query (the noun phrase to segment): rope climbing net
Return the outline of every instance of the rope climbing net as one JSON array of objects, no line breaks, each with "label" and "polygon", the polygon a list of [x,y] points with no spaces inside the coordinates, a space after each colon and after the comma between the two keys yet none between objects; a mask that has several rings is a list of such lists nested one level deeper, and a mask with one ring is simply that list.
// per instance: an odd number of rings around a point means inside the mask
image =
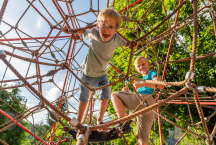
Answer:
[{"label": "rope climbing net", "polygon": [[[211,132],[208,128],[207,123],[216,115],[216,93],[215,80],[207,86],[198,86],[193,81],[194,78],[202,77],[204,75],[195,76],[195,72],[199,71],[200,65],[209,65],[206,60],[210,59],[214,61],[213,70],[210,74],[216,74],[215,61],[215,43],[216,31],[214,1],[210,0],[191,0],[178,1],[158,0],[129,0],[125,1],[121,0],[106,1],[94,0],[85,1],[77,0],[23,0],[18,3],[14,0],[4,0],[0,14],[0,59],[1,57],[0,67],[1,83],[0,90],[4,92],[19,104],[23,108],[24,112],[17,112],[14,107],[1,98],[0,101],[18,114],[12,117],[4,108],[0,109],[0,114],[8,118],[8,121],[0,125],[0,133],[9,129],[16,124],[38,140],[37,144],[47,144],[45,143],[59,144],[69,140],[72,145],[73,137],[68,137],[65,132],[69,129],[77,130],[81,133],[89,133],[98,129],[109,128],[119,123],[125,122],[133,119],[139,115],[153,110],[159,116],[157,121],[159,125],[161,142],[162,142],[162,135],[160,118],[179,128],[185,132],[176,144],[183,140],[186,134],[191,134],[196,138],[200,138],[205,140],[207,144],[212,144],[216,131],[216,123]],[[72,31],[76,28],[83,29],[89,29],[96,26],[98,13],[107,6],[118,11],[122,16],[123,22],[121,27],[117,33],[133,47],[128,48],[124,47],[116,49],[114,56],[123,62],[121,66],[117,65],[115,58],[109,63],[108,70],[108,75],[111,81],[109,85],[103,86],[96,88],[91,88],[79,79],[80,66],[86,55],[89,47],[89,42],[80,35],[76,34],[68,35],[62,31],[63,27],[68,26]],[[165,86],[164,90],[155,89],[153,95],[157,97],[157,102],[140,110],[135,110],[125,117],[118,119],[114,119],[115,115],[107,113],[104,118],[104,124],[96,125],[96,119],[98,111],[97,105],[99,101],[94,92],[110,86],[113,90],[117,88],[121,89],[125,80],[131,84],[135,80],[140,81],[133,65],[134,58],[139,55],[145,55],[153,66],[152,69],[157,70],[158,76],[162,75],[162,81],[153,81],[147,80],[144,82]],[[84,116],[84,119],[80,122],[75,120],[78,106],[79,86],[81,82],[91,93]],[[46,133],[42,133],[42,131],[36,127],[34,121],[36,116],[44,111],[54,119],[55,123],[50,125]],[[170,106],[175,105],[177,111],[178,104],[183,104],[187,106],[189,119],[187,121],[182,119],[176,114],[172,114],[165,110]],[[26,97],[29,101],[33,100],[30,107],[22,104],[11,95],[10,90],[17,87],[27,93]],[[21,125],[22,119],[34,126],[34,132]],[[167,77],[167,74],[177,70],[181,73],[180,77],[173,78]],[[199,121],[195,122],[193,118],[194,107],[192,111],[190,106],[196,106],[195,109],[199,117]],[[136,107],[138,109],[151,95],[143,100],[136,91],[132,88],[139,98],[141,103]],[[60,125],[64,126],[61,136],[56,136],[56,131]],[[207,116],[203,113],[203,108],[207,108],[211,110],[211,114]],[[209,44],[201,44],[204,38],[209,40]],[[121,134],[122,142],[128,144],[123,134]],[[181,67],[188,70],[186,74],[182,74]],[[0,139],[1,144],[7,144],[7,140]],[[137,49],[132,49],[136,43],[140,43]],[[35,131],[41,132],[41,137],[36,136]],[[173,119],[183,123],[184,125],[180,125]],[[150,143],[154,144],[154,140],[150,139]],[[3,84],[14,83],[11,86]],[[65,104],[65,111],[61,108]],[[113,107],[110,103],[108,108]],[[31,122],[29,116],[32,116]],[[88,124],[88,127],[82,124]],[[124,56],[120,56],[121,52]]]}]

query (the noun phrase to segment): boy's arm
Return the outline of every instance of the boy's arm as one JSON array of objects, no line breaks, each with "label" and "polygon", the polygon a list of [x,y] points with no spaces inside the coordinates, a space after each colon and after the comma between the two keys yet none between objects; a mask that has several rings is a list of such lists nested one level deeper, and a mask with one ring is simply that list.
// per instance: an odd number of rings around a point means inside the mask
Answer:
[{"label": "boy's arm", "polygon": [[[144,87],[153,88],[151,89],[156,89],[156,84],[148,83],[141,82],[135,81],[135,83],[133,84],[136,90],[139,88]],[[157,75],[156,75],[153,77],[153,81],[161,81],[163,80],[159,77],[157,80]],[[163,89],[165,87],[162,85],[158,85],[159,90],[160,89]]]},{"label": "boy's arm", "polygon": [[63,29],[63,33],[64,32],[68,34],[77,33],[75,34],[80,34],[80,35],[85,33],[85,29],[81,28],[70,29],[72,30],[70,31],[66,25]]}]

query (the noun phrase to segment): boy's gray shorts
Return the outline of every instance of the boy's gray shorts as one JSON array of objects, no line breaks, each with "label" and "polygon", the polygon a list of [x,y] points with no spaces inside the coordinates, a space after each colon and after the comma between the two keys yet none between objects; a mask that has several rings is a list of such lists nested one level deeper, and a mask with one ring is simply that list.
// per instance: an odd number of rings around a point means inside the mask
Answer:
[{"label": "boy's gray shorts", "polygon": [[[87,85],[91,88],[96,88],[109,84],[109,82],[107,74],[104,75],[99,77],[92,77],[86,76],[82,71],[81,74],[81,80]],[[103,89],[97,91],[97,96],[98,94],[99,99],[106,99],[110,100],[111,95],[111,91],[110,87],[107,87]],[[80,96],[79,100],[83,102],[88,102],[89,94],[89,90],[84,86],[80,83]]]}]

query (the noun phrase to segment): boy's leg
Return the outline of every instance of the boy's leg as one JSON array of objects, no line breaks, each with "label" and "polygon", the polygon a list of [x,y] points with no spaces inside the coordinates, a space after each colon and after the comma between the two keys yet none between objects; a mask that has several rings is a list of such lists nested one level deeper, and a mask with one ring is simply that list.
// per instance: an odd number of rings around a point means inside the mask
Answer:
[{"label": "boy's leg", "polygon": [[126,116],[125,115],[124,106],[122,102],[117,96],[117,92],[113,92],[115,93],[112,93],[111,98],[113,105],[117,114],[118,118]]},{"label": "boy's leg", "polygon": [[[111,96],[111,91],[110,87],[105,87],[107,88],[104,88],[98,91],[99,98],[101,99],[99,114],[99,116],[97,120],[97,124],[101,122],[103,122],[103,117],[107,107],[109,101]],[[107,74],[106,74],[102,76],[101,75],[98,86],[100,87],[105,85],[109,84],[109,80]]]},{"label": "boy's leg", "polygon": [[87,103],[85,102],[80,101],[79,104],[78,110],[77,119],[80,123],[81,121],[83,116],[87,105]]},{"label": "boy's leg", "polygon": [[101,122],[103,122],[103,117],[107,107],[109,100],[105,99],[101,99],[100,107],[99,114],[97,121],[97,125],[98,124]]},{"label": "boy's leg", "polygon": [[[84,85],[80,84],[80,96],[79,100],[80,100],[78,109],[77,118],[77,119],[80,123],[82,119],[86,108],[89,96],[89,91]],[[80,77],[83,82],[84,83],[90,87],[90,88],[94,87],[94,88],[98,86],[99,78],[97,77],[92,77],[86,76],[82,71]]]}]

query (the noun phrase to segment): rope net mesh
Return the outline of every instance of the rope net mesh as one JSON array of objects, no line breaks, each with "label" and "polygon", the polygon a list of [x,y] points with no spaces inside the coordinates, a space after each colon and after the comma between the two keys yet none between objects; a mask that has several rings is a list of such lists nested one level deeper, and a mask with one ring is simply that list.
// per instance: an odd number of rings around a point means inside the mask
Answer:
[{"label": "rope net mesh", "polygon": [[[0,109],[0,113],[9,119],[8,121],[0,125],[0,132],[10,129],[14,125],[19,125],[22,120],[26,121],[35,127],[33,131],[23,127],[29,133],[36,139],[35,144],[51,142],[54,144],[59,144],[69,140],[71,144],[73,139],[63,132],[62,124],[77,130],[76,126],[72,127],[65,122],[72,118],[76,118],[79,100],[79,84],[83,82],[79,79],[80,73],[80,66],[84,59],[88,51],[89,45],[89,41],[84,39],[82,35],[68,35],[61,31],[67,25],[70,29],[81,28],[85,29],[95,27],[97,16],[101,9],[108,7],[113,8],[122,15],[123,22],[121,28],[117,31],[121,36],[133,45],[134,42],[139,44],[138,49],[132,49],[124,47],[116,49],[113,58],[107,68],[107,72],[110,80],[110,86],[113,91],[121,90],[125,82],[129,82],[140,77],[133,66],[134,60],[138,55],[142,55],[148,58],[152,66],[151,69],[155,70],[164,81],[146,81],[149,83],[166,86],[163,90],[156,89],[154,93],[157,97],[157,103],[138,111],[134,111],[127,116],[121,119],[116,119],[115,113],[106,113],[104,117],[104,124],[99,126],[96,123],[99,107],[99,101],[97,93],[89,103],[90,108],[85,117],[85,123],[90,125],[90,131],[110,127],[118,123],[128,121],[143,113],[153,110],[165,121],[184,131],[177,143],[182,141],[186,134],[192,134],[195,139],[200,138],[206,140],[206,144],[211,144],[216,132],[216,126],[209,131],[207,124],[215,115],[216,95],[215,78],[211,78],[212,82],[207,86],[200,87],[195,85],[195,83],[200,84],[203,82],[196,82],[197,78],[216,73],[216,67],[212,66],[213,70],[205,70],[209,72],[192,78],[194,72],[200,72],[201,66],[207,66],[210,59],[215,59],[215,38],[216,34],[215,13],[215,7],[213,1],[176,1],[156,0],[150,1],[146,0],[110,1],[91,0],[87,1],[75,0],[22,0],[18,3],[14,0],[5,1],[0,4],[1,8],[0,43],[1,50],[0,58],[4,61],[0,61],[0,84],[1,82],[0,90],[9,95],[9,98],[15,100],[24,111],[13,114],[9,114],[4,108]],[[48,114],[52,110],[62,118],[54,123],[50,123],[46,133],[36,127],[35,123]],[[26,104],[18,102],[10,93],[13,88],[19,88],[23,93],[27,100]],[[185,120],[178,116],[178,107],[183,105],[187,107],[186,115],[190,116],[190,120]],[[191,108],[195,109],[199,117],[198,122],[194,122],[191,110]],[[174,115],[165,109],[174,106],[176,112]],[[211,109],[211,113],[206,116],[203,112],[203,108]],[[0,101],[4,103],[8,107],[16,111],[12,106],[0,98]],[[157,144],[155,136],[151,136],[150,143]],[[62,133],[60,136],[56,135],[56,131],[61,127]],[[204,38],[209,40],[209,44],[202,44]],[[171,78],[173,72],[178,72],[177,77]],[[7,144],[7,140],[0,140],[1,144]],[[92,93],[96,90],[93,88],[88,88]],[[40,137],[33,134],[40,131]],[[112,103],[110,102],[107,108],[112,108]],[[128,144],[123,135],[122,141]],[[95,89],[100,90],[104,86]],[[188,74],[184,74],[186,69]],[[196,143],[201,143],[198,139]],[[51,118],[47,115],[48,120]],[[131,91],[134,91],[131,86]]]}]

